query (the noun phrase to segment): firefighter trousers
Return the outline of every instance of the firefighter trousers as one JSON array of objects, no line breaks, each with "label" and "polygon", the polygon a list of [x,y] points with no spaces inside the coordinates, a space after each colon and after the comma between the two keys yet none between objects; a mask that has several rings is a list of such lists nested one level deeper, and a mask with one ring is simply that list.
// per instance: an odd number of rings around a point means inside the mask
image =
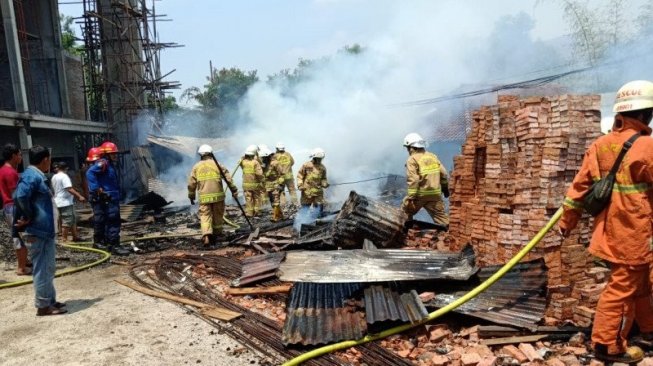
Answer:
[{"label": "firefighter trousers", "polygon": [[222,232],[224,218],[225,206],[224,200],[219,202],[209,203],[199,205],[199,210],[200,226],[202,235],[220,235]]},{"label": "firefighter trousers", "polygon": [[285,191],[287,189],[290,196],[291,202],[293,204],[298,205],[299,203],[297,195],[297,190],[296,190],[294,178],[292,176],[289,178],[285,179],[284,183],[282,184],[283,188],[280,195],[281,199],[281,205],[285,205],[286,196]]},{"label": "firefighter trousers", "polygon": [[440,196],[431,196],[427,197],[419,197],[412,199],[404,198],[401,207],[410,220],[420,209],[424,208],[428,213],[436,224],[448,226],[449,224],[449,218],[445,211],[444,202]]},{"label": "firefighter trousers", "polygon": [[618,354],[624,352],[627,347],[627,337],[635,320],[642,333],[653,332],[653,307],[651,303],[651,272],[648,264],[635,266],[620,264],[612,264],[610,277],[606,286],[599,298],[594,319],[591,339],[593,345],[600,344],[606,345],[609,354]]},{"label": "firefighter trousers", "polygon": [[115,201],[105,202],[100,201],[92,203],[93,215],[93,226],[94,230],[93,241],[98,244],[113,245],[120,245],[120,240],[121,221],[120,214],[120,207],[119,203]]},{"label": "firefighter trousers", "polygon": [[258,215],[261,208],[261,190],[244,190],[245,202],[245,206],[246,216],[251,217]]}]

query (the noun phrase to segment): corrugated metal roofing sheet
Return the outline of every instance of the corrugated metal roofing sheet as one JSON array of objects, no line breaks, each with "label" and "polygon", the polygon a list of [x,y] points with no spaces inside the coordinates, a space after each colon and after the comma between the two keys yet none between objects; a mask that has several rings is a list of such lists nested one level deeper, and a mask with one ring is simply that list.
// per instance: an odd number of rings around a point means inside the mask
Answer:
[{"label": "corrugated metal roofing sheet", "polygon": [[[543,259],[525,263],[521,263],[516,266],[488,289],[473,299],[454,310],[454,311],[490,321],[500,324],[509,325],[530,329],[536,329],[536,323],[540,321],[544,315],[546,304],[544,289],[546,285],[547,274]],[[439,289],[435,299],[428,303],[430,306],[443,307],[463,295],[478,284],[472,283],[460,286],[452,287],[448,289]],[[482,269],[478,274],[478,279],[483,282],[496,272],[501,266],[490,266]]]},{"label": "corrugated metal roofing sheet", "polygon": [[351,300],[355,298],[360,298],[362,288],[360,284],[296,283],[291,291],[287,307],[287,314],[282,333],[282,340],[284,344],[300,344],[309,345],[324,344],[344,340],[357,339],[363,336],[367,329],[363,313]]},{"label": "corrugated metal roofing sheet", "polygon": [[368,325],[376,322],[390,320],[399,320],[413,323],[426,318],[429,314],[415,290],[411,290],[407,292],[400,293],[396,286],[386,285],[372,285],[365,288],[364,292],[365,310]]},{"label": "corrugated metal roofing sheet", "polygon": [[406,280],[441,279],[468,280],[477,270],[474,264],[474,253],[470,246],[459,253],[447,253],[423,250],[411,250],[395,249],[373,250],[309,251],[298,251],[288,252],[285,261],[280,264],[280,279],[284,281],[326,283],[363,282],[376,282]]},{"label": "corrugated metal roofing sheet", "polygon": [[235,287],[245,285],[265,279],[276,277],[276,273],[282,260],[285,258],[285,252],[280,252],[278,253],[273,253],[254,256],[246,258],[241,261],[242,267],[242,276],[232,281],[231,285]]}]

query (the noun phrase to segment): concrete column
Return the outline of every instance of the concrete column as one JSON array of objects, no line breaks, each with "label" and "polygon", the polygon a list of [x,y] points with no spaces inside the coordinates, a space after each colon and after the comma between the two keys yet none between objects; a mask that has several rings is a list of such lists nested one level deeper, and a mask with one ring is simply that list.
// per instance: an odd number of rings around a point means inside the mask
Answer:
[{"label": "concrete column", "polygon": [[71,112],[68,87],[66,71],[63,60],[63,52],[65,52],[62,46],[61,37],[61,28],[59,19],[58,2],[55,0],[51,0],[49,3],[49,14],[50,12],[53,26],[54,44],[55,48],[54,52],[57,66],[57,71],[59,75],[58,84],[61,97],[62,115],[66,118],[71,118]]},{"label": "concrete column", "polygon": [[22,65],[20,45],[18,39],[18,34],[16,25],[14,8],[12,0],[0,0],[0,9],[2,13],[7,50],[15,102],[17,112],[29,112],[29,107],[26,92],[26,87]]},{"label": "concrete column", "polygon": [[[29,112],[29,106],[26,93],[26,88],[23,70],[22,66],[21,53],[14,11],[13,0],[0,0],[0,8],[3,18],[4,29],[7,47],[7,51],[16,108],[16,112],[25,113]],[[29,161],[28,154],[28,149],[32,147],[32,140],[29,131],[29,122],[25,120],[23,121],[16,121],[16,125],[19,129],[19,140],[24,162],[24,166],[27,166]]]}]

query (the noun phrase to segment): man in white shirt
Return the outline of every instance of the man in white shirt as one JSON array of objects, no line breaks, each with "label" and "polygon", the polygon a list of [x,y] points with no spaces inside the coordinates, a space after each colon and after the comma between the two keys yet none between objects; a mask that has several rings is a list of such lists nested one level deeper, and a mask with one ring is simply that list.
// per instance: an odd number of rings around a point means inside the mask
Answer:
[{"label": "man in white shirt", "polygon": [[76,218],[74,208],[74,200],[75,196],[81,203],[87,200],[72,187],[72,183],[70,178],[66,173],[68,169],[67,164],[63,162],[59,162],[54,164],[56,174],[52,178],[51,182],[54,193],[54,199],[61,219],[62,229],[61,237],[63,242],[67,241],[68,235],[71,232],[73,241],[79,241],[76,223]]}]

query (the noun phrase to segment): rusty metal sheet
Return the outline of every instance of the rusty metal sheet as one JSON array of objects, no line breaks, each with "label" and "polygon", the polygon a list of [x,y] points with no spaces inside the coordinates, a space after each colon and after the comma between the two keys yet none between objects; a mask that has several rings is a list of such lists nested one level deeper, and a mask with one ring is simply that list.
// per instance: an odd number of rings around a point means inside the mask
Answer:
[{"label": "rusty metal sheet", "polygon": [[[473,299],[454,310],[454,311],[490,321],[498,324],[515,326],[534,330],[544,315],[546,304],[545,290],[547,278],[547,273],[543,259],[530,262],[521,263],[516,266],[493,285]],[[429,306],[442,307],[462,296],[481,282],[485,281],[498,270],[501,266],[490,266],[479,271],[477,282],[459,286],[438,289],[435,299],[428,303]]]},{"label": "rusty metal sheet", "polygon": [[284,281],[299,282],[333,283],[356,282],[376,282],[410,280],[444,279],[457,280],[468,280],[477,270],[474,264],[474,253],[470,246],[459,253],[448,253],[424,250],[383,249],[377,250],[365,250],[361,249],[334,251],[298,251],[288,252],[279,269],[280,279]]},{"label": "rusty metal sheet", "polygon": [[365,288],[364,293],[365,310],[367,323],[372,324],[376,322],[390,320],[399,320],[413,323],[424,319],[428,316],[428,312],[422,302],[415,290],[401,291],[395,286],[388,284],[384,285],[372,285]]},{"label": "rusty metal sheet", "polygon": [[285,256],[285,252],[281,252],[277,253],[273,253],[249,257],[244,259],[241,261],[242,267],[242,276],[232,281],[231,285],[237,287],[257,282],[261,280],[275,277],[280,264]]},{"label": "rusty metal sheet", "polygon": [[310,345],[325,344],[344,340],[357,339],[363,336],[367,329],[363,313],[353,300],[361,297],[362,288],[360,284],[296,283],[291,292],[287,307],[287,314],[282,333],[282,340],[284,344],[299,344]]}]

